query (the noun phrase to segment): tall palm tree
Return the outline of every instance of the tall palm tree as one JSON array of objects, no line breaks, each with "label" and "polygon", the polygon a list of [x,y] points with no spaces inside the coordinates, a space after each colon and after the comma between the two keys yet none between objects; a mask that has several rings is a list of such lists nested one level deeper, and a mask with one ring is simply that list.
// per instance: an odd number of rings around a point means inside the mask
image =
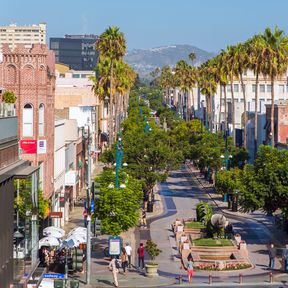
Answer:
[{"label": "tall palm tree", "polygon": [[124,56],[126,51],[126,41],[123,33],[116,26],[112,26],[107,29],[102,33],[97,41],[96,46],[97,51],[98,49],[99,55],[99,62],[104,61],[105,58],[108,58],[110,61],[110,79],[109,77],[110,85],[109,93],[110,91],[109,108],[109,147],[111,147],[113,140],[113,100],[114,94],[113,96],[114,90],[113,83],[114,77],[113,70],[115,61],[121,60]]},{"label": "tall palm tree", "polygon": [[246,91],[244,82],[243,77],[244,72],[246,72],[249,66],[249,59],[247,51],[247,47],[244,44],[240,43],[235,48],[235,57],[236,69],[238,76],[240,80],[243,96],[244,104],[244,121],[243,126],[244,134],[243,145],[246,149],[247,143],[247,137],[246,133],[247,127],[247,106]]},{"label": "tall palm tree", "polygon": [[165,102],[166,104],[170,104],[171,103],[170,98],[169,91],[171,87],[171,78],[173,77],[171,69],[168,65],[164,65],[161,70],[160,81],[160,85],[163,90],[164,90],[165,96]]},{"label": "tall palm tree", "polygon": [[236,50],[235,46],[228,46],[226,50],[226,56],[225,58],[227,59],[226,64],[226,70],[228,74],[229,81],[231,86],[231,97],[232,103],[231,107],[232,121],[232,127],[233,133],[232,131],[233,138],[233,142],[235,146],[236,140],[235,121],[235,109],[234,90],[234,78],[237,74],[237,65],[235,57],[235,50]]},{"label": "tall palm tree", "polygon": [[256,157],[257,151],[257,142],[258,134],[257,136],[258,126],[258,104],[259,92],[258,94],[259,88],[259,75],[264,72],[264,62],[265,42],[263,41],[263,37],[260,35],[255,35],[255,36],[248,40],[245,44],[247,47],[247,52],[249,56],[249,68],[254,72],[255,78],[255,105],[254,130],[254,158]]},{"label": "tall palm tree", "polygon": [[187,103],[188,103],[187,97],[188,99],[189,85],[190,85],[189,80],[189,65],[183,60],[181,60],[177,62],[175,66],[175,74],[177,79],[178,79],[180,87],[180,96],[181,94],[180,101],[180,107],[181,115],[183,112],[183,108],[185,96],[186,96],[185,107],[186,105],[186,121],[188,121],[188,107]]},{"label": "tall palm tree", "polygon": [[274,123],[275,95],[274,88],[275,80],[278,76],[282,75],[286,72],[287,68],[288,59],[287,54],[288,56],[288,37],[284,35],[284,32],[277,27],[276,27],[273,33],[270,28],[266,28],[264,33],[262,37],[265,43],[265,49],[264,54],[265,60],[263,72],[270,76],[271,86],[271,101],[272,99],[271,108],[271,146],[274,147],[275,142],[274,127]]}]

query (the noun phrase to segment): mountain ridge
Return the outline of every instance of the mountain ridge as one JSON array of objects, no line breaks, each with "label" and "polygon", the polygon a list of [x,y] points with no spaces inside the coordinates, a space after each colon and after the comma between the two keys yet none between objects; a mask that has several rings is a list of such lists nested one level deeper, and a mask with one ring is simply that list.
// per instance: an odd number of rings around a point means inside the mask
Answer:
[{"label": "mountain ridge", "polygon": [[[172,45],[169,45],[150,48],[145,48],[133,49],[127,52],[125,56],[126,62],[132,66],[134,70],[138,73],[140,77],[144,78],[149,77],[149,74],[158,67],[160,68],[165,65],[172,67],[180,60],[184,60],[193,65],[197,66],[211,58],[215,56],[216,54],[212,52],[208,52],[195,46],[186,44],[176,44]],[[193,62],[189,59],[189,55],[192,51],[196,54],[196,58]]]}]

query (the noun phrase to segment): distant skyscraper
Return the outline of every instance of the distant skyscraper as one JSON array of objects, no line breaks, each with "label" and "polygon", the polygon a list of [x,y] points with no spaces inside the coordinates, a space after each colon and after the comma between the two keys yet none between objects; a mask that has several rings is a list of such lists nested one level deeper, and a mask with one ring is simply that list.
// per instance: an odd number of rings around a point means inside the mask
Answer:
[{"label": "distant skyscraper", "polygon": [[13,50],[16,46],[18,44],[24,44],[25,48],[32,48],[33,43],[34,44],[46,44],[46,23],[41,23],[37,25],[23,26],[17,26],[17,24],[12,24],[8,26],[0,26],[0,52],[2,49],[2,44],[9,44],[9,48]]},{"label": "distant skyscraper", "polygon": [[68,65],[71,69],[76,70],[93,70],[95,67],[97,62],[98,54],[95,48],[95,43],[99,36],[93,35],[65,35],[65,38],[50,38],[50,49],[55,51],[56,63],[62,63]]}]

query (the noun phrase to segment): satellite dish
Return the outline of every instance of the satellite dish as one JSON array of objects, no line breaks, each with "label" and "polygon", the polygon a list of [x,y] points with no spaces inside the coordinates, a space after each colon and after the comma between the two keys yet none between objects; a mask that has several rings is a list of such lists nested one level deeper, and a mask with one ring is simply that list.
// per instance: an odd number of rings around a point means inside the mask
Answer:
[{"label": "satellite dish", "polygon": [[222,214],[214,214],[211,218],[211,223],[214,227],[221,228],[225,227],[226,221],[226,217]]}]

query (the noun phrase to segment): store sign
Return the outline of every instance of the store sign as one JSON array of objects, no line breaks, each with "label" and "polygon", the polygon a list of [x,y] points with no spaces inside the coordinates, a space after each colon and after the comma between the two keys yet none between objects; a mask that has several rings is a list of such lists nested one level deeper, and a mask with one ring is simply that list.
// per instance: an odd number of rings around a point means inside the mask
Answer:
[{"label": "store sign", "polygon": [[48,279],[63,279],[65,278],[65,274],[61,274],[55,273],[51,274],[53,273],[49,274],[51,273],[45,273],[47,274],[43,274],[43,278]]},{"label": "store sign", "polygon": [[38,140],[37,147],[37,154],[45,154],[47,150],[47,141],[45,140]]},{"label": "store sign", "polygon": [[61,212],[50,212],[49,217],[52,218],[62,218],[63,213]]},{"label": "store sign", "polygon": [[112,256],[119,256],[121,252],[121,238],[118,236],[112,236],[108,238],[109,246],[109,255]]},{"label": "store sign", "polygon": [[36,154],[37,152],[37,140],[20,140],[20,147],[22,151],[20,152],[23,154]]}]

